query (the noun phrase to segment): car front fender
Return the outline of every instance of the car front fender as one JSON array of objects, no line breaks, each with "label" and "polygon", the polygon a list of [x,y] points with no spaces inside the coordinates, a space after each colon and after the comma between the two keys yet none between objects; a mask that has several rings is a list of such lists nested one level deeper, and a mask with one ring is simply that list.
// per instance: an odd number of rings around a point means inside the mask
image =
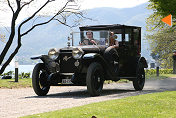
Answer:
[{"label": "car front fender", "polygon": [[42,55],[38,55],[40,56],[33,56],[29,59],[33,60],[40,59],[42,58]]},{"label": "car front fender", "polygon": [[51,60],[48,55],[41,55],[39,56],[34,56],[30,58],[33,60],[40,59],[45,63],[50,62],[48,61],[52,61]]},{"label": "car front fender", "polygon": [[47,71],[49,71],[51,73],[59,72],[60,71],[59,64],[53,60],[47,55],[43,55],[39,56],[31,57],[32,60],[39,59],[41,59],[44,63],[47,69]]},{"label": "car front fender", "polygon": [[85,54],[83,57],[83,59],[93,59],[99,56],[99,54],[95,53],[87,53],[89,54]]},{"label": "car front fender", "polygon": [[102,55],[101,55],[97,53],[90,53],[86,54],[82,57],[85,63],[83,64],[87,64],[88,67],[92,62],[97,62],[102,65],[103,69],[103,73],[105,74],[106,78],[111,78],[112,80],[112,75],[111,68],[112,68],[109,64],[108,62],[107,64],[107,62]]}]

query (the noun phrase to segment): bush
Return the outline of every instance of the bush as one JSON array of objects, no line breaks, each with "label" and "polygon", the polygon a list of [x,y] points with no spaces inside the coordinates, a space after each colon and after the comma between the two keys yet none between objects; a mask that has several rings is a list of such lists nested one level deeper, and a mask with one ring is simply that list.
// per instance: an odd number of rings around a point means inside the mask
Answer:
[{"label": "bush", "polygon": [[[23,72],[18,75],[19,79],[28,78],[30,78],[31,73],[29,72],[30,73],[25,73]],[[0,76],[3,76],[1,77],[6,76],[10,76],[15,77],[12,75],[15,75],[14,71],[9,71],[9,72],[1,74]]]},{"label": "bush", "polygon": [[21,79],[26,78],[30,78],[30,74],[32,74],[30,72],[28,73],[21,72],[23,73],[19,74],[19,78]]},{"label": "bush", "polygon": [[[159,72],[159,74],[173,74],[173,69],[160,69]],[[152,75],[156,74],[156,69],[148,69],[146,70],[145,71],[147,75]]]},{"label": "bush", "polygon": [[0,76],[12,76],[14,73],[14,71],[10,71],[6,73],[4,73]]}]

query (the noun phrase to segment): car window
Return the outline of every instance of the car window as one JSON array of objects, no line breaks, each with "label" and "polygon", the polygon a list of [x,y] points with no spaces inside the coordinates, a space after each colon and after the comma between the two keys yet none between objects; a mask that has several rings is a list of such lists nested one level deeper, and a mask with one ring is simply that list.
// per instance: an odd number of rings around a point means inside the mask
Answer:
[{"label": "car window", "polygon": [[81,38],[81,43],[84,45],[92,45],[91,40],[92,42],[92,40],[96,42],[97,45],[108,45],[107,38],[108,40],[108,31],[84,31],[83,35],[84,35],[82,39]]},{"label": "car window", "polygon": [[134,35],[134,45],[137,46],[139,42],[139,30],[137,29],[133,29]]},{"label": "car window", "polygon": [[99,45],[108,45],[109,41],[108,43],[109,31],[91,31],[87,30],[87,31],[78,32],[74,32],[72,35],[73,43],[75,45],[93,45],[92,42],[92,40],[95,41],[96,44]]},{"label": "car window", "polygon": [[110,32],[114,32],[114,35],[118,38],[115,38],[116,41],[121,42],[122,42],[122,29],[113,29],[115,30],[111,30]]},{"label": "car window", "polygon": [[130,28],[126,28],[125,31],[125,42],[130,42],[131,41],[132,29]]},{"label": "car window", "polygon": [[122,34],[114,34],[118,37],[117,38],[116,40],[119,42],[122,42]]},{"label": "car window", "polygon": [[125,41],[128,42],[130,41],[130,34],[125,34]]}]

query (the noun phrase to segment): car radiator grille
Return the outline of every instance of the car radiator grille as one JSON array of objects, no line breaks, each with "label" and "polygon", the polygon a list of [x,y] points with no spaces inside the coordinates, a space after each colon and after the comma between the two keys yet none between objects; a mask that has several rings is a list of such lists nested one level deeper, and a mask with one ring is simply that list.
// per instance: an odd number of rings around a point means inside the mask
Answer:
[{"label": "car radiator grille", "polygon": [[66,53],[61,53],[60,56],[60,72],[63,73],[74,73],[77,68],[74,64],[76,61],[72,56],[72,53],[68,52]]}]

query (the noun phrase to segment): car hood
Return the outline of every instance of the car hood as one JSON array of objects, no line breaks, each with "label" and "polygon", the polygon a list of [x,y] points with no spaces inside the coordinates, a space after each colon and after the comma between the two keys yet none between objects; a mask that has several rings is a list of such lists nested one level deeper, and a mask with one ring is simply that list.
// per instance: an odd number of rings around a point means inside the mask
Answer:
[{"label": "car hood", "polygon": [[104,52],[107,47],[108,46],[102,45],[84,45],[82,46],[78,46],[68,47],[62,48],[61,47],[60,52],[71,52],[73,48],[80,48],[86,53],[95,53]]}]

